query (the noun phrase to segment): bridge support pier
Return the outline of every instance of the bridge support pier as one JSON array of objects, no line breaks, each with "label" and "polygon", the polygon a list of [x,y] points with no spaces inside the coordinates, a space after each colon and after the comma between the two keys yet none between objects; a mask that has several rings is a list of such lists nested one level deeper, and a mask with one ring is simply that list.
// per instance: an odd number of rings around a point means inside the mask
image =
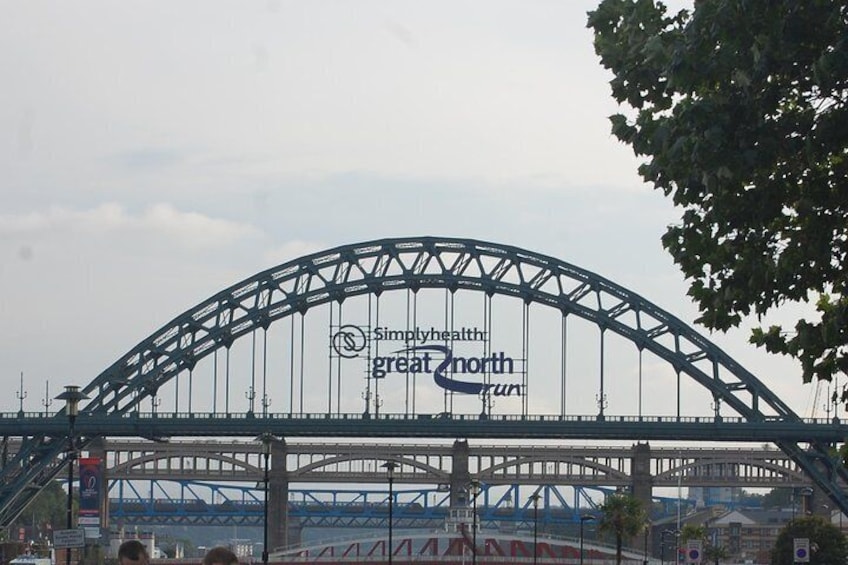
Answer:
[{"label": "bridge support pier", "polygon": [[646,511],[650,511],[652,500],[653,477],[651,474],[650,462],[651,464],[651,449],[649,443],[636,443],[632,447],[631,488],[631,495],[642,503]]},{"label": "bridge support pier", "polygon": [[453,445],[452,452],[452,470],[450,476],[450,507],[466,507],[469,502],[468,495],[471,478],[469,470],[469,448],[467,440],[456,440]]},{"label": "bridge support pier", "polygon": [[268,552],[272,552],[276,548],[286,547],[290,544],[299,543],[299,533],[295,536],[290,536],[290,530],[288,516],[288,505],[289,485],[286,466],[287,454],[287,447],[284,439],[274,439],[271,444],[271,466],[269,472],[268,496],[269,544]]}]

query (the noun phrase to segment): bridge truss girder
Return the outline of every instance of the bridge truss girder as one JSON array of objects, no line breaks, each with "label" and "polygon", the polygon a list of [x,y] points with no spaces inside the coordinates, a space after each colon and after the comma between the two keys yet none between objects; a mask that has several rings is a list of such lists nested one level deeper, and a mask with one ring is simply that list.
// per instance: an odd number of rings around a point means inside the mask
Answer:
[{"label": "bridge truss girder", "polygon": [[[178,481],[180,490],[196,494],[208,489],[219,502],[209,503],[204,499],[188,499],[166,494],[171,485],[152,479],[143,491],[151,494],[145,496],[135,488],[131,489],[136,498],[111,498],[110,503],[110,522],[128,525],[156,524],[163,525],[230,525],[261,526],[263,522],[263,509],[259,499],[261,492],[252,487],[232,486],[225,488],[205,483]],[[387,525],[389,492],[382,490],[312,489],[291,489],[287,506],[288,518],[300,527],[338,527],[381,528]],[[450,510],[450,495],[435,488],[401,489],[393,492],[393,525],[398,528],[442,528]],[[520,494],[520,485],[511,485],[503,492],[491,494],[488,484],[481,493],[477,514],[482,523],[493,525],[499,522],[512,522],[515,528],[527,528],[533,524],[533,509],[531,501]],[[540,496],[537,519],[539,525],[579,523],[581,512],[577,499],[590,497],[583,491],[594,490],[578,487],[570,498],[560,487],[545,485],[534,490]],[[123,481],[113,481],[110,491],[123,490],[117,486]],[[614,489],[599,489],[610,493]]]},{"label": "bridge truss girder", "polygon": [[[611,331],[634,343],[639,350],[648,350],[713,395],[716,421],[721,421],[723,406],[750,422],[776,421],[801,424],[801,419],[760,381],[711,342],[671,314],[609,280],[560,260],[514,247],[466,239],[421,237],[389,239],[344,246],[298,259],[260,273],[225,290],[180,315],[118,359],[82,390],[92,399],[82,408],[82,414],[124,414],[138,408],[140,402],[155,396],[161,386],[218,349],[228,347],[236,340],[295,313],[303,315],[312,307],[329,302],[341,302],[350,297],[402,289],[442,288],[451,291],[464,289],[513,297],[527,304],[539,304],[559,310],[563,316],[575,316],[595,324],[602,332]],[[64,438],[43,435],[28,437],[22,450],[0,470],[0,526],[7,526],[25,507],[28,495],[44,487],[58,472],[54,462],[62,451]],[[847,482],[848,472],[831,453],[830,445],[813,437],[808,440],[775,440],[842,511],[848,511],[848,500],[837,481]],[[81,439],[83,447],[91,436]],[[605,416],[601,404],[600,421]]]}]

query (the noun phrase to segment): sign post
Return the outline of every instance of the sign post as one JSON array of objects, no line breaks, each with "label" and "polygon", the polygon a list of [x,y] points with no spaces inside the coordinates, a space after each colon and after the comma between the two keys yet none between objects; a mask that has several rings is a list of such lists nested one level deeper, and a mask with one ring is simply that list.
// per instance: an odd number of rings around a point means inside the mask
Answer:
[{"label": "sign post", "polygon": [[808,538],[794,538],[793,543],[794,547],[793,560],[794,563],[810,563],[810,544]]},{"label": "sign post", "polygon": [[702,540],[691,539],[687,541],[686,562],[690,564],[701,564],[702,548]]},{"label": "sign post", "polygon": [[53,535],[53,540],[54,548],[58,549],[81,548],[85,547],[85,534],[83,529],[67,529],[63,530],[54,530]]}]

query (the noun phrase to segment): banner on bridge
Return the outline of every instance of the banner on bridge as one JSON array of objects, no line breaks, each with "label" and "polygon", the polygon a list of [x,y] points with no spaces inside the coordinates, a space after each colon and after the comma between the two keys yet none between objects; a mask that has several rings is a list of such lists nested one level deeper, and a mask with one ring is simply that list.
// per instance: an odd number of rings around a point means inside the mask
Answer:
[{"label": "banner on bridge", "polygon": [[100,537],[101,518],[100,513],[101,502],[100,497],[103,475],[101,458],[89,458],[79,459],[80,474],[79,485],[79,502],[78,525],[84,528],[86,538],[96,538]]}]

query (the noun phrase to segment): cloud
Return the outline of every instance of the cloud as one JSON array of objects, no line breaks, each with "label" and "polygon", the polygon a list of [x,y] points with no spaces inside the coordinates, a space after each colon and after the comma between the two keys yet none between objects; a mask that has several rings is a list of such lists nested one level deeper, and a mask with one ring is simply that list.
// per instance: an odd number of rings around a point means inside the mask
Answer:
[{"label": "cloud", "polygon": [[157,170],[170,167],[179,164],[183,161],[183,156],[180,152],[170,149],[159,149],[150,148],[144,149],[129,151],[116,155],[111,160],[119,166],[130,169],[135,173],[147,170]]},{"label": "cloud", "polygon": [[323,251],[329,247],[325,244],[320,242],[310,241],[295,240],[286,242],[265,252],[263,258],[269,266],[276,265],[308,255],[316,252]]},{"label": "cloud", "polygon": [[259,230],[251,225],[208,216],[197,212],[180,211],[170,204],[162,203],[152,205],[137,214],[130,213],[121,205],[114,203],[106,203],[93,208],[84,210],[52,207],[45,211],[39,211],[16,215],[0,215],[0,237],[21,237],[41,238],[59,234],[96,234],[103,235],[124,232],[131,232],[166,238],[172,243],[176,243],[192,249],[215,247],[259,235]]}]

